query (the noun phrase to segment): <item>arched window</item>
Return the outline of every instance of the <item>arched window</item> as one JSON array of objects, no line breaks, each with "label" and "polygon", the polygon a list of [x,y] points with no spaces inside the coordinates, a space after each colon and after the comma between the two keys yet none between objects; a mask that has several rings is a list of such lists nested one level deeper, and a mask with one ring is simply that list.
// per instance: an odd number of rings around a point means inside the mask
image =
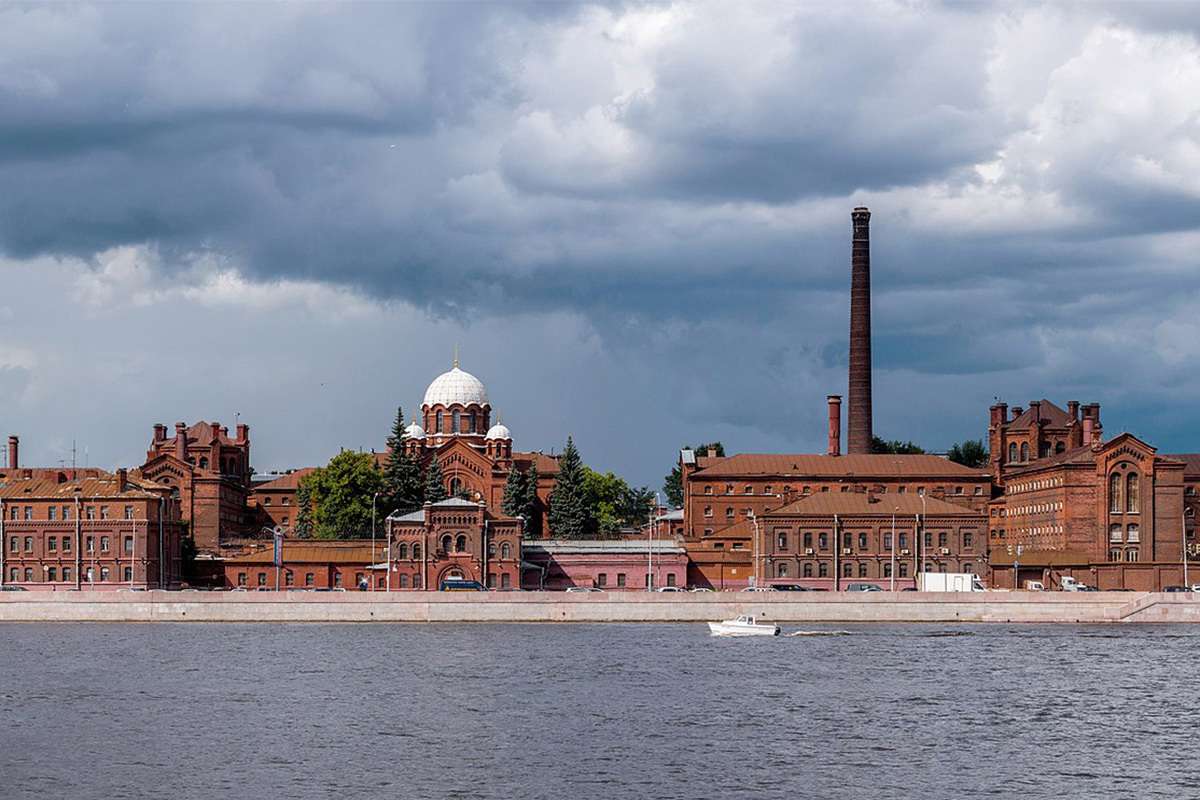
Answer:
[{"label": "arched window", "polygon": [[469,412],[467,415],[467,424],[468,432],[473,433],[477,432],[476,423],[476,414],[473,412]]},{"label": "arched window", "polygon": [[803,566],[803,577],[808,578],[812,578],[812,566],[811,562],[806,562]]},{"label": "arched window", "polygon": [[506,542],[502,543],[500,551],[501,555],[501,559],[506,560],[510,559],[512,554],[511,549],[511,545]]},{"label": "arched window", "polygon": [[467,552],[467,537],[461,533],[456,540],[456,552],[463,553]]},{"label": "arched window", "polygon": [[1133,544],[1140,543],[1140,532],[1139,525],[1135,524],[1132,524],[1128,526],[1126,531],[1127,535],[1126,541]]},{"label": "arched window", "polygon": [[495,558],[497,552],[497,548],[495,542],[489,541],[487,547],[488,558]]},{"label": "arched window", "polygon": [[788,577],[788,565],[782,562],[777,565],[777,577]]},{"label": "arched window", "polygon": [[24,571],[24,580],[27,582],[33,582],[33,569],[28,567]]},{"label": "arched window", "polygon": [[199,462],[199,467],[202,469],[207,469],[209,464],[207,457],[200,457]]},{"label": "arched window", "polygon": [[858,577],[863,578],[868,577],[868,566],[867,562],[860,562],[858,570]]},{"label": "arched window", "polygon": [[[412,559],[421,559],[421,545],[415,542],[412,546]],[[416,584],[414,584],[415,589]]]},{"label": "arched window", "polygon": [[818,565],[818,576],[822,578],[828,577],[828,563],[824,561],[820,561]]},{"label": "arched window", "polygon": [[456,410],[452,412],[452,433],[460,433],[460,413]]},{"label": "arched window", "polygon": [[399,587],[402,589],[408,588],[408,576],[405,574],[401,574],[399,577]]},{"label": "arched window", "polygon": [[1017,443],[1010,443],[1008,451],[1008,462],[1017,462]]},{"label": "arched window", "polygon": [[1023,462],[1028,460],[1029,456],[1028,444],[1023,442],[1020,446],[1020,460]]},{"label": "arched window", "polygon": [[1122,507],[1121,502],[1121,475],[1114,473],[1110,476],[1109,485],[1109,502],[1110,512],[1119,513]]},{"label": "arched window", "polygon": [[1130,472],[1126,478],[1126,512],[1139,512],[1139,475],[1135,472]]},{"label": "arched window", "polygon": [[457,497],[463,490],[462,482],[458,477],[453,477],[450,482],[450,496]]},{"label": "arched window", "polygon": [[443,426],[443,412],[439,410],[436,412],[435,419],[435,431],[439,433],[444,433]]},{"label": "arched window", "polygon": [[405,543],[400,543],[397,548],[397,555],[398,559],[402,560],[406,560],[408,557],[408,545]]},{"label": "arched window", "polygon": [[1110,527],[1110,542],[1119,543],[1122,541],[1122,527],[1118,524],[1112,524]]},{"label": "arched window", "polygon": [[441,537],[441,548],[443,552],[448,553],[451,551],[452,545],[452,537],[448,534]]},{"label": "arched window", "polygon": [[843,565],[843,576],[848,578],[853,576],[853,562],[845,562]]},{"label": "arched window", "polygon": [[1119,548],[1112,548],[1109,552],[1109,561],[1122,561],[1123,551]]},{"label": "arched window", "polygon": [[1064,442],[1060,441],[1055,444],[1054,452],[1057,454],[1063,453],[1066,448]]},{"label": "arched window", "polygon": [[892,574],[891,562],[884,562],[883,567],[883,573],[882,577],[886,578],[890,578]]}]

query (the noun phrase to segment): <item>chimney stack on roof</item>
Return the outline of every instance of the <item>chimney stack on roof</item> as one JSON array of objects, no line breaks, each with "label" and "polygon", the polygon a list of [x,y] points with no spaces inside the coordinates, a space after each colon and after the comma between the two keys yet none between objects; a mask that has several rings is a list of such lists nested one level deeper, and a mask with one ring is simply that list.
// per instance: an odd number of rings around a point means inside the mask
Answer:
[{"label": "chimney stack on roof", "polygon": [[840,443],[841,395],[829,395],[827,399],[828,411],[828,435],[827,456],[840,456]]},{"label": "chimney stack on roof", "polygon": [[236,441],[239,443],[244,443],[248,441],[248,437],[249,425],[242,423],[236,424]]},{"label": "chimney stack on roof", "polygon": [[1080,403],[1076,400],[1068,401],[1068,413],[1073,421],[1079,421],[1079,411]]},{"label": "chimney stack on roof", "polygon": [[116,470],[117,486],[117,491],[119,494],[125,492],[128,487],[128,481],[127,470],[124,468],[120,468]]},{"label": "chimney stack on roof", "polygon": [[1040,423],[1041,419],[1040,408],[1041,402],[1037,400],[1029,402],[1029,407],[1033,415],[1033,420],[1035,424]]},{"label": "chimney stack on roof", "polygon": [[1014,406],[1012,410],[1012,421],[1016,421],[1022,414],[1024,409],[1019,406]]},{"label": "chimney stack on roof", "polygon": [[187,435],[186,431],[187,427],[184,422],[177,422],[175,425],[175,456],[182,461],[186,461],[186,445]]},{"label": "chimney stack on roof", "polygon": [[1083,419],[1083,435],[1082,442],[1083,446],[1089,446],[1092,444],[1093,430],[1093,419],[1089,416],[1085,416]]},{"label": "chimney stack on roof", "polygon": [[852,454],[866,454],[870,452],[872,439],[872,390],[870,255],[869,228],[870,212],[866,207],[856,207],[851,214],[853,227],[850,314],[848,418],[847,453]]},{"label": "chimney stack on roof", "polygon": [[11,434],[8,438],[8,466],[10,469],[19,468],[19,437]]},{"label": "chimney stack on roof", "polygon": [[159,423],[154,425],[154,443],[160,443],[166,440],[166,425]]}]

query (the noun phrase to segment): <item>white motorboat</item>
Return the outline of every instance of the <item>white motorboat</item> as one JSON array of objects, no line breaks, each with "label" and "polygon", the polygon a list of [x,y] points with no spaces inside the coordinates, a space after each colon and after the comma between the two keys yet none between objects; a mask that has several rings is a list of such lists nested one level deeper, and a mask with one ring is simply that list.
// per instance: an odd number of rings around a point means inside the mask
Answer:
[{"label": "white motorboat", "polygon": [[720,622],[708,622],[711,634],[715,636],[780,636],[780,627],[774,624],[758,623],[754,616],[740,615],[734,619]]}]

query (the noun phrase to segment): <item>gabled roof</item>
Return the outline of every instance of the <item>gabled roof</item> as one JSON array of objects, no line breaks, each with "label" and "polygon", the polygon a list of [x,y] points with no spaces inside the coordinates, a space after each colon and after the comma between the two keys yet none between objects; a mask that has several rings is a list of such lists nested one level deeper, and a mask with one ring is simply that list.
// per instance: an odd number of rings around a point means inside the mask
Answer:
[{"label": "gabled roof", "polygon": [[224,433],[218,425],[204,421],[200,421],[186,428],[186,434],[188,441],[200,446],[209,446],[215,441],[222,445],[232,446],[236,443]]},{"label": "gabled roof", "polygon": [[285,491],[297,489],[300,481],[306,476],[314,472],[317,467],[306,467],[294,470],[271,480],[253,485],[252,491],[270,490]]},{"label": "gabled roof", "polygon": [[[1040,418],[1044,425],[1051,427],[1067,427],[1072,421],[1071,416],[1064,410],[1047,399],[1043,398],[1040,402]],[[1034,411],[1031,407],[1024,410],[1020,416],[1008,423],[1008,428],[1030,428],[1034,422]]]},{"label": "gabled roof", "polygon": [[514,460],[526,470],[529,465],[536,464],[539,475],[557,475],[559,470],[558,460],[556,457],[547,455],[539,451],[523,452],[514,451],[512,455]]},{"label": "gabled roof", "polygon": [[479,503],[477,502],[458,497],[451,497],[433,504],[431,508],[464,507],[479,508]]},{"label": "gabled roof", "polygon": [[974,516],[982,518],[983,514],[970,508],[927,496],[922,500],[921,495],[893,493],[879,494],[863,492],[818,492],[782,508],[762,514],[763,519],[767,520],[782,516],[799,515],[872,515],[889,516],[894,513],[905,516],[925,513],[931,516]]},{"label": "gabled roof", "polygon": [[0,484],[0,499],[8,500],[27,499],[43,499],[66,500],[73,499],[77,488],[82,499],[102,498],[157,499],[165,494],[165,490],[153,484],[143,485],[133,478],[127,478],[125,491],[120,491],[117,475],[105,474],[100,477],[84,477],[77,480],[59,480],[47,477],[10,480]]},{"label": "gabled roof", "polygon": [[734,478],[760,476],[792,479],[838,477],[850,479],[940,478],[985,479],[988,473],[982,470],[968,468],[940,456],[932,455],[863,454],[836,456],[809,454],[739,454],[725,457],[697,457],[698,470],[693,475],[706,478],[719,477]]}]

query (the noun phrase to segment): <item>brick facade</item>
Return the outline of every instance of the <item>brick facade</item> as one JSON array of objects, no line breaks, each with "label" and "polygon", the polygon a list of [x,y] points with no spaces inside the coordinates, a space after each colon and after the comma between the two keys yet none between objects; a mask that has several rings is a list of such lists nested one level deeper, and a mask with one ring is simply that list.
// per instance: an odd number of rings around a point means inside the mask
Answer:
[{"label": "brick facade", "polygon": [[497,589],[518,589],[521,584],[522,520],[495,515],[484,503],[452,498],[436,504],[427,504],[420,510],[407,514],[390,516],[385,525],[391,544],[391,589],[397,590],[437,589],[443,580],[456,578],[479,581],[481,585]]}]

